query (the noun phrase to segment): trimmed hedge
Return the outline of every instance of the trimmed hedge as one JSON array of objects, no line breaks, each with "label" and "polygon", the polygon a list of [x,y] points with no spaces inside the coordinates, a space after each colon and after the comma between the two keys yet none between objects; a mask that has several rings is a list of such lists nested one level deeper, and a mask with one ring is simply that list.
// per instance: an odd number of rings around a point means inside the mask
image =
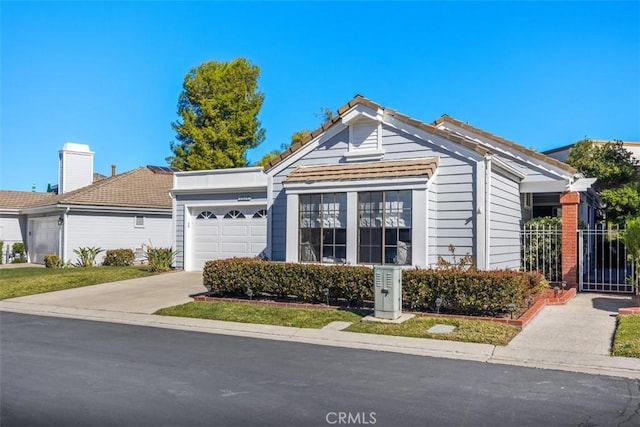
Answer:
[{"label": "trimmed hedge", "polygon": [[[325,266],[321,265],[271,262],[250,258],[234,258],[223,260],[207,261],[203,271],[203,285],[214,294],[230,297],[244,297],[250,287],[256,297],[265,296],[280,298],[292,298],[302,302],[320,303],[326,299],[323,289],[328,287],[331,299],[343,299],[356,306],[373,299],[373,269],[360,266]],[[470,315],[495,315],[504,313],[507,304],[515,303],[520,307],[526,307],[528,296],[537,294],[547,285],[542,275],[511,271],[477,271],[467,272],[452,270],[403,270],[403,305],[410,310],[421,311],[435,311],[435,299],[441,297],[444,301],[439,312]]]},{"label": "trimmed hedge", "polygon": [[111,250],[107,250],[103,264],[106,266],[129,266],[133,265],[135,259],[135,255],[133,250],[129,249],[115,249]]}]

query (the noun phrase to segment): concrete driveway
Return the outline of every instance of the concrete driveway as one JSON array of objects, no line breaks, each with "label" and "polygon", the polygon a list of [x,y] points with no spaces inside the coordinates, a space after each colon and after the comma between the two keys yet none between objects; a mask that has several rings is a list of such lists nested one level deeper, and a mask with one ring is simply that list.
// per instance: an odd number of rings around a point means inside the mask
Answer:
[{"label": "concrete driveway", "polygon": [[84,287],[9,299],[4,301],[41,305],[121,312],[150,314],[161,308],[186,303],[192,301],[189,295],[204,292],[201,272],[187,272],[181,271],[164,273],[158,275]]}]

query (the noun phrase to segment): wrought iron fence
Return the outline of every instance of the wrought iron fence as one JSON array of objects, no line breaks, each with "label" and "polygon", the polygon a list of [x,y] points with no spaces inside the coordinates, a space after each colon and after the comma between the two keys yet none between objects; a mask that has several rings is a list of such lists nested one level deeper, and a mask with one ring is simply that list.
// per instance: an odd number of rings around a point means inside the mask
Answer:
[{"label": "wrought iron fence", "polygon": [[561,282],[562,278],[562,231],[561,227],[553,225],[537,224],[525,225],[521,232],[521,253],[522,269],[529,272],[538,271],[542,272],[549,282]]},{"label": "wrought iron fence", "polygon": [[579,230],[579,248],[581,252],[579,256],[580,261],[579,270],[580,291],[595,291],[629,293],[633,292],[636,281],[634,265],[628,254],[622,238],[625,229],[615,225],[606,227],[601,226],[586,230]]}]

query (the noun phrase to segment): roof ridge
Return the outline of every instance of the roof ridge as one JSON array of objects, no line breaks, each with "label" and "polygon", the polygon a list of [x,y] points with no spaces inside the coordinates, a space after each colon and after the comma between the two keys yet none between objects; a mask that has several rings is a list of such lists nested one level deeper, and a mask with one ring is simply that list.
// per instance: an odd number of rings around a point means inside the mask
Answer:
[{"label": "roof ridge", "polygon": [[455,118],[447,114],[443,114],[433,122],[434,126],[447,121],[465,129],[486,137],[495,141],[511,147],[533,157],[546,162],[566,171],[574,174],[578,172],[576,169],[569,165],[540,152],[530,149],[505,138],[487,131]]},{"label": "roof ridge", "polygon": [[428,131],[454,142],[458,143],[466,147],[483,155],[490,152],[480,144],[470,141],[449,132],[442,130],[431,124],[414,119],[407,115],[390,108],[385,107],[357,93],[352,99],[342,106],[337,109],[337,115],[324,123],[317,129],[311,132],[302,140],[281,153],[268,164],[265,170],[268,171],[308,143],[341,119],[343,114],[356,105],[364,105],[377,110],[380,109],[389,114],[409,124]]}]

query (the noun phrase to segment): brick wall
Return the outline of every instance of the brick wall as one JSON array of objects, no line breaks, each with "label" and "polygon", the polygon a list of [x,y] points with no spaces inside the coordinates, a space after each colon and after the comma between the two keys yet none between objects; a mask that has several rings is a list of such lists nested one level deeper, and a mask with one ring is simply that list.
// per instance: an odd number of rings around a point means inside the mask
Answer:
[{"label": "brick wall", "polygon": [[566,192],[561,194],[560,198],[560,202],[562,206],[562,280],[566,282],[568,287],[577,287],[578,281],[578,238],[577,234],[578,226],[578,209],[580,201],[580,195],[576,192]]}]

